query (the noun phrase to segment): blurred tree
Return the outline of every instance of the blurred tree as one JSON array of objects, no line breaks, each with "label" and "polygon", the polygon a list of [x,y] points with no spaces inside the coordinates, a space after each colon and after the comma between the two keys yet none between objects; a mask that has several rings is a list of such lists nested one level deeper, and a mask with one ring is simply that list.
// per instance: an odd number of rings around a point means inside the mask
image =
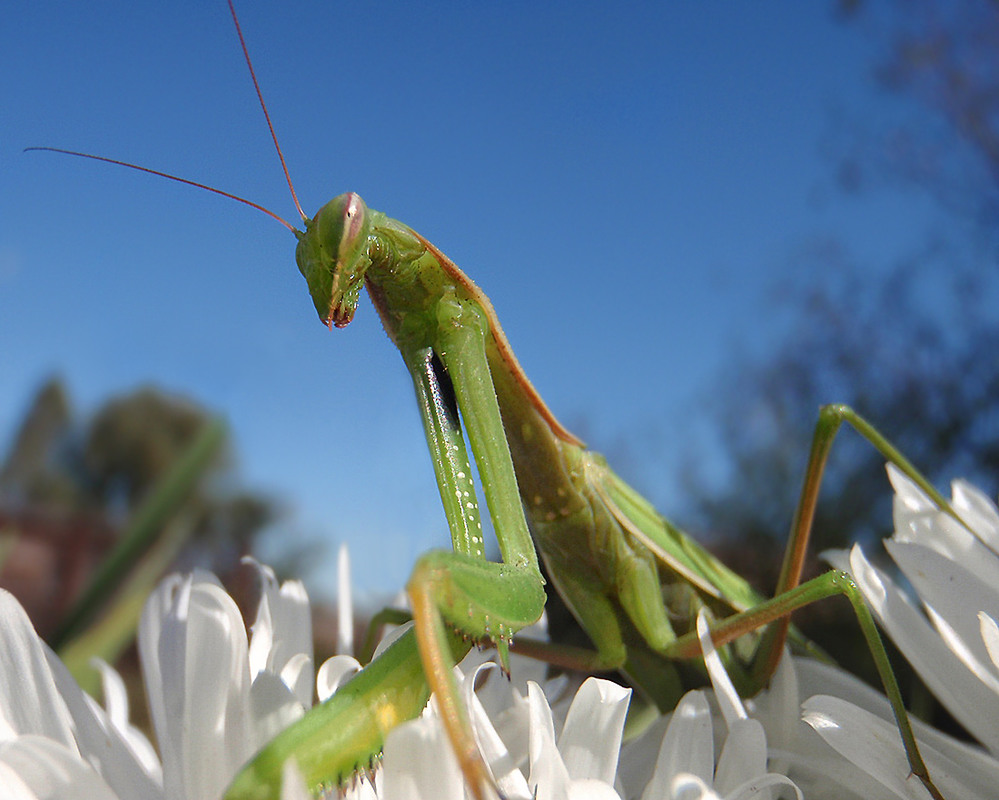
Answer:
[{"label": "blurred tree", "polygon": [[[148,490],[191,441],[208,417],[207,412],[190,401],[147,387],[111,400],[100,409],[88,426],[83,443],[82,460],[93,496],[102,508],[127,511],[134,508]],[[254,539],[276,519],[278,511],[272,501],[257,494],[225,488],[220,484],[231,483],[231,459],[226,457],[191,500],[187,509],[196,528],[182,560],[185,568],[200,566],[221,574],[233,571],[242,557],[251,553]]]},{"label": "blurred tree", "polygon": [[[0,523],[20,532],[19,547],[11,552],[2,578],[5,585],[21,587],[17,593],[27,607],[36,604],[35,621],[43,631],[60,618],[88,579],[91,571],[115,543],[117,530],[143,500],[147,492],[189,446],[210,415],[194,402],[147,387],[108,401],[86,424],[75,418],[65,388],[58,378],[48,380],[33,399],[0,467]],[[202,479],[184,507],[185,522],[194,529],[180,557],[180,568],[204,567],[222,576],[235,575],[245,583],[246,573],[238,569],[241,557],[253,552],[255,542],[279,514],[272,500],[255,493],[234,488],[231,459],[223,457]],[[290,566],[302,554],[288,554]]]},{"label": "blurred tree", "polygon": [[836,149],[842,186],[858,190],[886,178],[925,190],[958,218],[972,221],[990,244],[996,245],[999,217],[999,7],[991,0],[967,0],[958,4],[943,0],[897,0],[891,3],[871,3],[860,0],[838,0],[837,9],[843,20],[872,36],[883,53],[874,67],[875,81],[889,94],[906,102],[892,104],[892,117],[872,129],[869,122],[855,117],[837,133]]},{"label": "blurred tree", "polygon": [[[760,590],[772,591],[781,563],[774,553],[783,547],[800,490],[818,407],[825,402],[846,402],[872,421],[937,485],[963,476],[987,488],[994,487],[999,468],[999,374],[992,363],[999,344],[999,320],[992,310],[997,288],[986,275],[968,274],[943,276],[908,262],[894,270],[885,281],[876,286],[831,245],[797,257],[804,270],[826,274],[823,284],[796,291],[785,307],[794,319],[784,345],[765,359],[734,367],[724,373],[712,417],[722,457],[720,465],[688,464],[682,478],[694,503],[693,528],[707,529],[720,548],[759,563],[755,571],[737,563],[740,573],[753,574]],[[813,530],[812,571],[818,571],[815,554],[824,549],[879,538],[888,532],[892,512],[883,456],[845,427],[832,450]],[[939,306],[954,309],[942,315]]]},{"label": "blurred tree", "polygon": [[60,381],[53,379],[46,382],[36,395],[15,436],[10,450],[0,468],[0,495],[8,502],[32,503],[37,499],[47,502],[58,498],[60,503],[74,503],[75,499],[74,481],[58,469],[52,469],[50,463],[70,425],[72,411],[64,387]]},{"label": "blurred tree", "polygon": [[100,408],[86,428],[82,450],[82,462],[90,483],[92,496],[103,507],[133,507],[189,442],[208,417],[207,412],[190,401],[145,386],[129,394],[113,398]]}]

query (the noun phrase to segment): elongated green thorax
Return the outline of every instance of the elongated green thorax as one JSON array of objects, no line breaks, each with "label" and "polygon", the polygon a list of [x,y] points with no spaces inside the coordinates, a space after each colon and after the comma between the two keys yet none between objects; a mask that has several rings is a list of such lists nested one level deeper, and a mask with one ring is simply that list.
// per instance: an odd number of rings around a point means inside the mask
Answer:
[{"label": "elongated green thorax", "polygon": [[307,221],[305,231],[298,234],[299,241],[296,251],[296,261],[308,284],[310,293],[321,320],[328,326],[344,327],[353,319],[366,271],[371,263],[368,251],[372,229],[371,212],[357,193],[345,193],[335,198],[321,208],[313,218]]}]

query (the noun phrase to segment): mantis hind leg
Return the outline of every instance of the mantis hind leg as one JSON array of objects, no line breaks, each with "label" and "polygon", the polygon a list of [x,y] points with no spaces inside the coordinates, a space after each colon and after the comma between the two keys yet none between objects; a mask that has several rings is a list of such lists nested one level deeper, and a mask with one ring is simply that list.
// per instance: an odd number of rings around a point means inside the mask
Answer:
[{"label": "mantis hind leg", "polygon": [[[802,489],[794,517],[782,567],[774,595],[778,598],[799,586],[816,508],[823,472],[835,437],[844,422],[848,424],[913,481],[944,511],[960,521],[949,503],[911,463],[908,459],[871,424],[847,405],[834,404],[821,407],[814,434]],[[761,685],[771,677],[776,669],[789,631],[790,619],[786,616],[777,620],[765,633],[759,649],[755,676]]]},{"label": "mantis hind leg", "polygon": [[[790,613],[799,608],[825,598],[837,595],[845,596],[853,608],[873,658],[895,718],[912,773],[919,779],[935,800],[944,800],[934,784],[920,753],[908,716],[900,690],[874,619],[858,586],[849,574],[838,570],[833,570],[782,593],[750,610],[733,615],[711,627],[712,641],[720,647],[744,634],[776,621],[787,618]],[[701,647],[695,632],[681,637],[667,649],[667,655],[677,658],[696,658],[701,656]]]},{"label": "mantis hind leg", "polygon": [[[852,605],[893,711],[911,769],[934,798],[942,798],[930,777],[919,751],[898,684],[872,615],[857,585],[849,574],[834,570],[802,584],[801,576],[823,474],[834,438],[845,421],[917,485],[943,510],[959,520],[951,505],[907,459],[875,427],[849,407],[842,405],[828,405],[821,408],[814,434],[802,489],[774,598],[731,616],[712,627],[712,640],[720,646],[750,631],[769,625],[761,640],[753,670],[753,683],[758,686],[765,685],[775,671],[788,636],[791,612],[820,599],[839,594],[845,596]],[[701,653],[694,634],[681,637],[667,649],[667,655],[683,658],[698,657]]]}]

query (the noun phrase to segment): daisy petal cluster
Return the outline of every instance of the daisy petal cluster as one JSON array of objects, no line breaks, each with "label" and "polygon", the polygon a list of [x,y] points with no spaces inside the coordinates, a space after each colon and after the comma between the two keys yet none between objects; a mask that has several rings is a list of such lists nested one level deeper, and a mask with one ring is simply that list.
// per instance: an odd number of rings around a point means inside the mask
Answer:
[{"label": "daisy petal cluster", "polygon": [[[855,770],[842,774],[843,760],[802,722],[795,662],[784,659],[770,689],[751,703],[741,701],[722,667],[702,619],[699,623],[713,689],[688,692],[673,713],[650,726],[642,735],[622,745],[631,690],[602,679],[588,678],[574,694],[565,682],[528,682],[522,688],[489,678],[485,689],[471,690],[489,666],[475,665],[474,654],[457,669],[481,750],[504,797],[519,800],[759,800],[806,797],[791,774],[792,770],[822,789],[807,796],[819,798],[868,798],[871,783]],[[469,797],[432,702],[425,716],[396,728],[387,738],[382,773],[360,798],[462,800]],[[505,704],[493,697],[488,715],[479,699],[488,700],[490,685],[508,696]],[[826,759],[817,766],[810,758],[819,751]]]},{"label": "daisy petal cluster", "polygon": [[245,623],[234,601],[213,575],[204,572],[169,576],[156,589],[144,608],[139,631],[139,649],[150,712],[162,758],[164,797],[191,800],[217,799],[242,765],[267,741],[311,707],[314,681],[310,611],[303,585],[293,580],[279,586],[270,568],[257,564],[262,589],[251,637],[247,637]]},{"label": "daisy petal cluster", "polygon": [[168,576],[155,590],[144,607],[139,629],[139,648],[146,691],[160,756],[128,719],[128,705],[121,677],[109,666],[100,664],[106,707],[102,708],[81,690],[52,651],[39,640],[19,603],[7,592],[0,592],[0,789],[0,796],[22,798],[149,798],[153,800],[217,800],[243,763],[263,744],[312,705],[313,669],[310,613],[304,586],[295,580],[279,585],[271,569],[257,564],[262,591],[250,639],[237,605],[210,573]]},{"label": "daisy petal cluster", "polygon": [[[0,591],[0,796],[14,800],[44,798],[216,800],[247,759],[279,731],[299,718],[314,700],[328,698],[361,667],[351,655],[336,655],[314,671],[308,599],[300,582],[279,584],[269,568],[257,564],[262,592],[249,636],[236,604],[209,573],[169,576],[149,598],[140,623],[139,648],[158,751],[129,722],[124,687],[113,669],[101,664],[105,708],[82,693],[56,656],[36,636],[22,609],[11,596]],[[737,697],[700,618],[698,626],[712,688],[686,693],[674,711],[629,740],[625,723],[632,690],[602,679],[547,678],[544,665],[513,654],[513,683],[475,650],[455,670],[481,751],[502,794],[512,800],[720,800],[924,798],[927,790],[911,776],[885,698],[840,670],[805,659],[784,658],[769,688],[748,702]],[[917,724],[921,749],[937,784],[947,798],[989,797],[999,778],[993,718],[999,713],[999,555],[999,510],[966,484],[956,484],[954,506],[967,528],[939,510],[895,471],[897,532],[888,546],[923,601],[919,610],[892,581],[869,564],[859,549],[833,558],[851,569],[887,631],[919,668],[927,682],[990,752],[973,749]],[[421,717],[396,727],[387,737],[383,759],[372,780],[360,780],[346,793],[351,800],[464,800],[469,797],[433,700]],[[283,800],[306,800],[308,793],[290,759],[284,773]],[[349,570],[342,551],[340,606],[349,609]],[[341,619],[341,648],[351,649],[351,622],[348,612]]]},{"label": "daisy petal cluster", "polygon": [[125,736],[120,733],[107,713],[82,691],[59,660],[37,636],[22,607],[12,595],[0,589],[0,784],[5,798],[31,800],[35,798],[84,797],[106,800],[118,798],[163,798],[161,783],[154,771],[145,767]]},{"label": "daisy petal cluster", "polygon": [[[311,705],[313,676],[308,601],[301,583],[278,584],[269,568],[257,564],[262,589],[250,637],[235,604],[212,575],[199,572],[167,577],[150,596],[140,622],[139,645],[146,689],[159,752],[129,722],[124,687],[114,670],[102,664],[106,709],[81,692],[56,656],[40,641],[14,597],[0,591],[0,785],[4,798],[58,798],[215,800],[254,751]],[[565,675],[549,681],[540,663],[514,655],[515,683],[510,683],[475,651],[456,670],[480,746],[502,792],[509,798],[556,800],[622,800],[626,798],[756,798],[770,786],[794,787],[786,778],[768,773],[765,736],[760,725],[749,718],[731,687],[724,689],[728,719],[721,723],[711,692],[689,693],[664,728],[652,729],[642,740],[621,748],[631,690],[593,677],[576,688]],[[422,717],[399,726],[388,737],[382,764],[373,781],[360,781],[349,793],[357,800],[423,798],[463,800],[468,795],[433,702]],[[315,674],[320,699],[330,695],[360,667],[350,655],[336,655]],[[288,800],[308,797],[290,761],[282,796]],[[718,685],[727,680],[719,666],[711,675]],[[645,775],[638,784],[630,773]]]},{"label": "daisy petal cluster", "polygon": [[[764,800],[780,796],[802,799],[803,794],[793,780],[770,760],[766,729],[760,720],[752,717],[733,686],[710,639],[706,618],[702,612],[697,621],[697,628],[713,691],[692,691],[687,693],[670,716],[658,752],[652,777],[640,795],[641,800],[668,798],[672,800]],[[784,690],[788,673],[785,669],[778,675],[774,691]]]},{"label": "daisy petal cluster", "polygon": [[[999,780],[999,669],[999,511],[994,503],[970,484],[960,480],[953,484],[951,504],[960,521],[941,509],[895,466],[887,466],[895,493],[893,509],[895,532],[884,545],[918,599],[918,605],[889,575],[871,565],[860,547],[825,554],[831,564],[852,574],[879,622],[936,697],[985,749],[973,748],[920,725],[915,726],[920,749],[935,784],[945,797],[992,797]],[[806,720],[834,748],[878,780],[889,797],[928,797],[928,792],[909,777],[900,741],[884,699],[856,688],[856,682],[838,675],[829,677],[821,694],[805,704]]]}]

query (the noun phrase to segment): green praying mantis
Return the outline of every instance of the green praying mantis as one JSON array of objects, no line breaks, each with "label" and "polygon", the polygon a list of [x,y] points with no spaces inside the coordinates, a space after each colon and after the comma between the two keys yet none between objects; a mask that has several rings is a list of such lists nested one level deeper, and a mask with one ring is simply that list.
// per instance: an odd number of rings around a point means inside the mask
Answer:
[{"label": "green praying mantis", "polygon": [[[356,193],[336,196],[311,218],[302,211],[287,179],[305,228],[299,231],[276,216],[297,237],[296,259],[322,323],[339,328],[350,324],[365,287],[412,379],[452,543],[452,551],[432,551],[418,560],[407,586],[415,625],[324,704],[313,709],[264,748],[230,786],[229,799],[278,797],[283,764],[291,756],[313,791],[338,787],[371,767],[389,729],[421,713],[432,691],[436,694],[446,730],[472,794],[482,799],[494,788],[491,776],[479,753],[451,668],[476,642],[493,645],[505,669],[511,645],[555,663],[591,670],[619,670],[659,709],[669,710],[685,688],[678,663],[697,660],[701,650],[692,626],[698,610],[706,607],[716,621],[711,634],[746,693],[761,689],[773,673],[789,635],[789,613],[803,605],[840,593],[851,601],[882,678],[912,770],[935,798],[941,798],[922,760],[897,685],[872,618],[849,575],[834,571],[802,584],[800,578],[823,469],[835,435],[846,421],[948,511],[948,503],[887,440],[851,409],[836,405],[822,408],[775,597],[764,600],[742,579],[671,524],[555,418],[521,369],[486,295],[437,247],[405,225],[369,208]],[[593,643],[592,652],[513,641],[518,632],[540,619],[546,600],[542,560],[552,583]],[[473,457],[503,560],[497,563],[486,559],[476,487],[471,483]],[[251,76],[253,69],[231,0],[229,4]],[[218,190],[141,167],[125,165],[214,191]]]}]

